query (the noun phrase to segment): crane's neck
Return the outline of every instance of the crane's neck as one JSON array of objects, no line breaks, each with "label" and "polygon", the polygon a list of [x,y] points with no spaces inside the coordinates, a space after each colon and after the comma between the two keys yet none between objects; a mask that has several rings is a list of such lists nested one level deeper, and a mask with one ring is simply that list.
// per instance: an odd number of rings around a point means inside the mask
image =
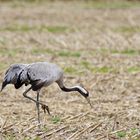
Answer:
[{"label": "crane's neck", "polygon": [[80,94],[86,98],[89,96],[89,92],[82,87],[80,86],[66,87],[63,82],[63,74],[58,81],[56,81],[59,86],[63,91],[67,92],[76,91],[80,93]]},{"label": "crane's neck", "polygon": [[61,88],[61,89],[66,92],[77,91],[83,96],[86,98],[87,98],[89,94],[88,93],[84,88],[80,86],[66,87],[64,85],[59,87]]},{"label": "crane's neck", "polygon": [[63,77],[62,77],[57,81],[56,81],[59,86],[62,90],[66,92],[77,91],[84,97],[85,97],[85,98],[90,105],[92,107],[89,97],[89,92],[83,88],[84,87],[78,86],[68,87],[64,86],[63,81]]}]

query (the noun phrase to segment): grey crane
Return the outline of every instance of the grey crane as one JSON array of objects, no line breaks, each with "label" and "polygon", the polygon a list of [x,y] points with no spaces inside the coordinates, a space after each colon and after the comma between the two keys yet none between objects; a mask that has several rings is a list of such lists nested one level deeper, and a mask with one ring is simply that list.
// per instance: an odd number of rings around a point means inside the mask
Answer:
[{"label": "grey crane", "polygon": [[[29,85],[30,83],[31,87],[26,90],[23,94],[23,96],[31,100],[36,103],[37,110],[38,114],[38,121],[40,124],[40,116],[39,105],[41,105],[45,113],[46,109],[49,115],[50,114],[49,107],[41,102],[39,101],[39,97],[40,89],[43,87],[51,85],[54,82],[56,82],[61,89],[62,90],[66,92],[77,91],[84,97],[85,97],[91,107],[91,104],[89,98],[89,92],[84,88],[80,86],[66,87],[63,82],[63,72],[61,68],[55,64],[46,62],[35,62],[37,63],[27,64],[14,64],[10,66],[10,68],[6,71],[4,79],[2,84],[1,91],[5,88],[7,84],[13,84],[17,90],[20,87],[25,84],[25,86]],[[28,96],[27,95],[27,94],[31,89],[37,92],[37,98],[36,100]]]}]

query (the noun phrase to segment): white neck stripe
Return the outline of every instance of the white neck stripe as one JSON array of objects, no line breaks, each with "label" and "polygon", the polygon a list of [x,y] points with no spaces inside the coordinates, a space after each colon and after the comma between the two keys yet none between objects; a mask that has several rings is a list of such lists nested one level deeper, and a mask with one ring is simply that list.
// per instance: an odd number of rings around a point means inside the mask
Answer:
[{"label": "white neck stripe", "polygon": [[81,90],[83,93],[87,94],[87,91],[83,88],[80,86],[75,86],[72,88],[77,88]]}]

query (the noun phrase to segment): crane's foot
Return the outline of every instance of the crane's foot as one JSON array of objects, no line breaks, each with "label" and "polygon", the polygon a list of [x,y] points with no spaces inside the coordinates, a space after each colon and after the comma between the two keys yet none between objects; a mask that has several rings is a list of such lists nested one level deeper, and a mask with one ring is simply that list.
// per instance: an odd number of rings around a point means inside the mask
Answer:
[{"label": "crane's foot", "polygon": [[45,114],[46,112],[47,109],[48,114],[51,115],[49,109],[50,108],[46,105],[43,105],[41,106]]}]

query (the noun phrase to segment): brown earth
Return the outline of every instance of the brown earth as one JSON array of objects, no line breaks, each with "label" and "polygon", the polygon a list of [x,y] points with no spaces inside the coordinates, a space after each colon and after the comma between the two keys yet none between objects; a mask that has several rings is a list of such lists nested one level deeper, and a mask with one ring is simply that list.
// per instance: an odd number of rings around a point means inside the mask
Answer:
[{"label": "brown earth", "polygon": [[[28,140],[29,139],[34,139],[38,140],[42,139],[57,140],[71,139],[88,140],[101,139],[108,140],[119,139],[136,140],[140,139],[140,52],[140,10],[139,6],[133,6],[133,4],[128,7],[105,8],[103,4],[99,9],[96,4],[81,2],[57,2],[26,3],[17,1],[15,2],[0,3],[0,81],[2,82],[6,69],[13,63],[28,63],[40,61],[47,61],[55,63],[61,66],[65,72],[65,82],[67,86],[77,85],[81,84],[90,91],[90,96],[93,107],[92,110],[84,98],[77,93],[63,93],[55,83],[47,88],[42,89],[41,97],[41,101],[43,101],[50,107],[51,115],[45,114],[41,111],[41,128],[38,132],[38,128],[36,107],[34,103],[23,97],[22,93],[28,87],[23,87],[17,91],[12,85],[7,86],[0,95],[0,133],[1,139],[11,140],[20,139]],[[29,95],[35,98],[36,93],[30,91]]]}]

